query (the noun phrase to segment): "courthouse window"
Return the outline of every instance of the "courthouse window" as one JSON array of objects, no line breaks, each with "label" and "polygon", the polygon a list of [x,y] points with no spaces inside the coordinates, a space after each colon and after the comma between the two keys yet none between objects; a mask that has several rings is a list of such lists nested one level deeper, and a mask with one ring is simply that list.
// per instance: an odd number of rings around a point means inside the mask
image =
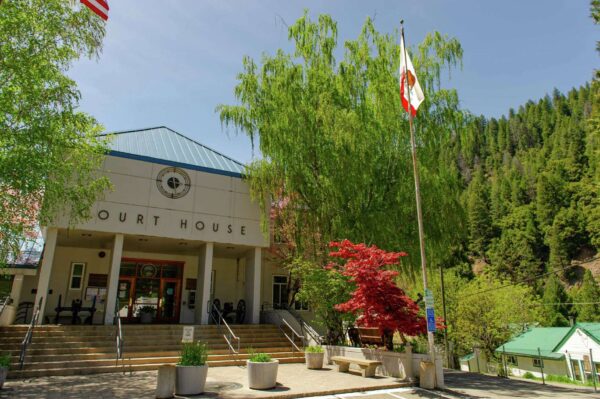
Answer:
[{"label": "courthouse window", "polygon": [[83,281],[85,270],[85,263],[77,263],[75,262],[71,264],[71,269],[69,289],[72,290],[82,290]]}]

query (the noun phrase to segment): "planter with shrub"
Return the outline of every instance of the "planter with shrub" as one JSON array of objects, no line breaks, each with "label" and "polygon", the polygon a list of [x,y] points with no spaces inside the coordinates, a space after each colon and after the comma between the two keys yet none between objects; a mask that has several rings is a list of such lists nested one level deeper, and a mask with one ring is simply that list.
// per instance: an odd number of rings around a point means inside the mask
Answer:
[{"label": "planter with shrub", "polygon": [[323,365],[324,357],[324,349],[320,346],[308,346],[305,350],[305,356],[306,364],[308,369],[322,369]]},{"label": "planter with shrub", "polygon": [[250,389],[270,389],[275,387],[276,385],[277,376],[279,361],[271,358],[268,354],[262,353],[252,353],[251,351],[250,357],[247,361],[248,379]]},{"label": "planter with shrub", "polygon": [[3,384],[6,379],[9,367],[10,361],[10,357],[7,353],[6,355],[0,355],[0,389],[2,389]]},{"label": "planter with shrub", "polygon": [[207,375],[208,367],[206,363],[208,355],[207,345],[205,343],[196,342],[192,343],[184,343],[179,363],[176,366],[176,394],[181,395],[196,395],[204,392]]}]

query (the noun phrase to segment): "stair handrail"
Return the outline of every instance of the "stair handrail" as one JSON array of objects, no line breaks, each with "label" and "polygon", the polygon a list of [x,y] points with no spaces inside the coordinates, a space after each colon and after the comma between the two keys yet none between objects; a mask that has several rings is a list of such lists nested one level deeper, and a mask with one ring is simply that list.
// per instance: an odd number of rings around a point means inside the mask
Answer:
[{"label": "stair handrail", "polygon": [[[220,333],[223,333],[223,337],[228,345],[231,353],[239,360],[240,346],[240,338],[236,336],[224,318],[221,311],[219,309],[213,302],[209,301],[207,307],[209,316],[218,327]],[[224,334],[222,330],[222,326],[225,326],[226,330]],[[237,343],[236,348],[234,348],[233,340]]]},{"label": "stair handrail", "polygon": [[[273,309],[271,312],[277,317],[279,321],[276,325],[289,342],[291,343],[292,347],[292,351],[293,353],[295,348],[297,351],[302,352],[302,349],[297,346],[295,342],[295,337],[298,337],[302,342],[305,346],[305,337],[297,332],[281,315],[277,310]],[[291,332],[291,338],[287,333],[282,327],[284,324]],[[263,309],[269,305],[270,304],[263,304]]]},{"label": "stair handrail", "polygon": [[7,306],[11,304],[12,302],[10,295],[7,295],[5,298],[0,301],[0,319],[2,315],[2,314]]},{"label": "stair handrail", "polygon": [[38,304],[35,310],[34,310],[32,318],[27,331],[21,345],[21,349],[19,357],[20,369],[23,369],[27,349],[29,344],[31,343],[32,339],[33,332],[38,320],[41,307],[42,307],[43,297],[40,297]]},{"label": "stair handrail", "polygon": [[118,297],[115,304],[115,310],[114,319],[115,329],[116,361],[116,365],[118,365],[118,361],[121,360],[123,364],[123,351],[124,341],[123,337],[121,319],[119,313],[119,302]]},{"label": "stair handrail", "polygon": [[290,308],[288,310],[290,313],[297,321],[300,324],[303,334],[306,333],[318,344],[316,345],[322,345],[323,341],[323,336],[321,335],[308,323],[297,313],[297,311]]}]

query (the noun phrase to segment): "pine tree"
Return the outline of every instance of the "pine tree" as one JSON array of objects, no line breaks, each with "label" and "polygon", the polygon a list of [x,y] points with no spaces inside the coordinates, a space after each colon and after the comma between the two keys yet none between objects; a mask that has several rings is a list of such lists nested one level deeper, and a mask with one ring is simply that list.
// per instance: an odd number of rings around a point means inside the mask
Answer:
[{"label": "pine tree", "polygon": [[562,284],[555,274],[551,274],[546,281],[542,301],[543,307],[542,312],[544,325],[554,327],[567,326],[569,325],[568,318],[568,305],[564,305],[568,302],[568,296]]},{"label": "pine tree", "polygon": [[468,193],[467,211],[469,234],[469,249],[475,256],[484,257],[491,238],[492,231],[490,214],[489,191],[482,170],[478,169],[475,174],[474,178],[471,182]]},{"label": "pine tree", "polygon": [[600,287],[590,271],[586,269],[584,275],[582,284],[575,294],[575,310],[577,314],[577,322],[600,322],[600,303]]}]

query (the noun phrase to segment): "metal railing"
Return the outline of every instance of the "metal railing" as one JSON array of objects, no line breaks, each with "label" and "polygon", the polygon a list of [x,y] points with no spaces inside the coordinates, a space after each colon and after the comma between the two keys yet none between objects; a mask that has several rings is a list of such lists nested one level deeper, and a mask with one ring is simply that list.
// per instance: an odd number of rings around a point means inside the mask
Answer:
[{"label": "metal railing", "polygon": [[43,301],[43,297],[40,297],[38,304],[35,310],[34,310],[32,318],[25,336],[23,341],[22,341],[20,354],[19,357],[20,369],[23,369],[27,349],[32,340],[33,332],[38,320]]},{"label": "metal railing", "polygon": [[[294,352],[294,349],[300,352],[304,351],[296,345],[296,337],[300,339],[304,347],[305,345],[305,337],[297,332],[278,312],[277,310],[273,309],[272,314],[276,316],[278,320],[276,324],[281,332],[292,345],[292,352]],[[272,305],[264,303],[263,306],[263,310],[267,310],[270,306],[272,310]],[[282,326],[287,327],[291,333],[289,336]]]},{"label": "metal railing", "polygon": [[2,314],[7,306],[11,304],[12,302],[12,300],[10,296],[6,296],[4,299],[0,300],[0,319],[2,315]]},{"label": "metal railing", "polygon": [[[223,334],[223,337],[229,347],[231,353],[237,360],[235,361],[239,362],[240,344],[240,338],[236,336],[224,318],[220,310],[213,302],[209,301],[207,305],[207,308],[209,316],[218,327],[219,328],[219,332]],[[225,328],[225,332],[223,332],[223,325]]]},{"label": "metal railing", "polygon": [[115,331],[116,358],[116,363],[117,367],[120,359],[123,365],[123,351],[124,341],[123,337],[121,319],[119,313],[119,302],[117,298],[115,305],[115,313],[114,317]]},{"label": "metal railing", "polygon": [[[324,341],[324,337],[322,336],[309,324],[298,314],[296,310],[290,308],[289,310],[290,314],[294,317],[301,327],[302,332],[304,336],[308,335],[318,345],[322,345],[323,341]],[[306,347],[306,341],[305,344]]]},{"label": "metal railing", "polygon": [[[295,337],[298,337],[302,342],[304,346],[305,338],[304,336],[297,333],[294,329],[283,317],[279,316],[282,323],[279,326],[279,328],[287,339],[289,340],[292,345],[292,352],[294,352],[294,347],[297,351],[302,352],[303,350],[296,345],[295,341]],[[283,323],[291,332],[291,337],[288,335],[282,327]]]}]

